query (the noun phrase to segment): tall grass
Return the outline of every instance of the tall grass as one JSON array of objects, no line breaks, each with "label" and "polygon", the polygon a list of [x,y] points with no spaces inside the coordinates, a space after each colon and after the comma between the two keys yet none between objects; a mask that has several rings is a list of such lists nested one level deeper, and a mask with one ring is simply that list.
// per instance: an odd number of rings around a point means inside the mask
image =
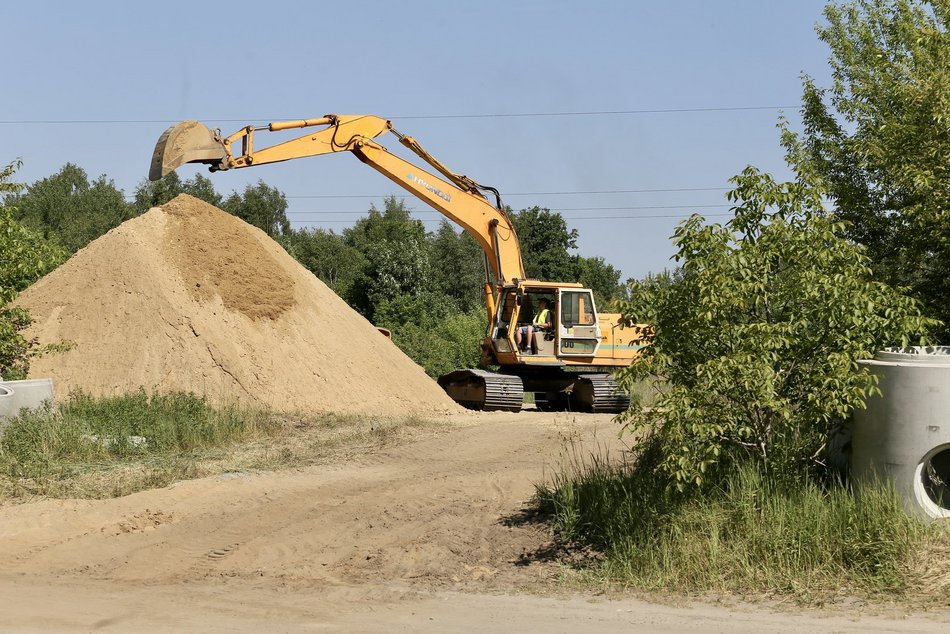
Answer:
[{"label": "tall grass", "polygon": [[440,424],[416,417],[340,415],[324,412],[289,415],[245,407],[214,407],[202,397],[189,393],[152,394],[140,391],[120,396],[99,399],[76,393],[55,408],[25,413],[9,422],[0,433],[0,502],[36,496],[100,498],[118,496],[183,480],[227,472],[269,470],[303,466],[364,453],[426,431],[439,430]]},{"label": "tall grass", "polygon": [[754,465],[742,466],[718,486],[697,494],[679,494],[655,477],[650,450],[635,460],[619,465],[595,456],[579,461],[576,455],[549,485],[538,487],[537,497],[542,509],[550,513],[563,539],[591,545],[606,555],[598,572],[605,578],[648,590],[673,589],[684,591],[768,592],[793,595],[812,600],[842,592],[901,593],[908,587],[908,563],[915,550],[926,540],[926,528],[905,514],[894,491],[879,487],[850,488],[838,483],[829,486],[807,481],[772,480]]},{"label": "tall grass", "polygon": [[[75,394],[55,408],[24,413],[10,421],[0,436],[0,476],[6,479],[6,493],[15,495],[25,493],[54,494],[69,489],[69,481],[80,474],[124,467],[136,472],[133,490],[162,484],[187,477],[194,472],[194,459],[202,450],[230,445],[247,439],[274,433],[281,425],[274,415],[264,411],[235,407],[214,408],[203,398],[190,393],[148,394],[141,390],[130,394],[107,398],[93,398],[83,394]],[[102,495],[113,495],[128,491],[102,491]]]}]

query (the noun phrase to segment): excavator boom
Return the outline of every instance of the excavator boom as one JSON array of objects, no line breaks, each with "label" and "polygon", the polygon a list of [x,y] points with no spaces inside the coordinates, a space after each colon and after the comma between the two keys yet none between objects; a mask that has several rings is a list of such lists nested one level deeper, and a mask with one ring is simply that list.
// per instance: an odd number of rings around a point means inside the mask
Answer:
[{"label": "excavator boom", "polygon": [[[154,182],[185,163],[207,163],[212,171],[250,167],[311,156],[348,151],[414,195],[420,198],[464,228],[480,243],[497,285],[509,284],[525,278],[520,249],[513,224],[498,200],[497,207],[491,204],[480,190],[495,192],[493,188],[483,187],[470,178],[453,172],[423,149],[415,140],[396,131],[390,121],[371,115],[330,115],[319,118],[268,123],[264,126],[246,126],[226,138],[196,121],[186,121],[173,125],[162,134],[153,154],[149,177]],[[401,143],[449,180],[444,179],[393,154],[373,139],[388,132],[394,134]],[[255,147],[256,132],[271,132],[310,127],[322,128],[285,142],[259,148]]]}]

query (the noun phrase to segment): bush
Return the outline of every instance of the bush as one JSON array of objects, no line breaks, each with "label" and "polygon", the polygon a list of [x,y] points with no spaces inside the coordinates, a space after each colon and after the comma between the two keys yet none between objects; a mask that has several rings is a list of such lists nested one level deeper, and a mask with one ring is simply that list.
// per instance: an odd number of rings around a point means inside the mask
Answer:
[{"label": "bush", "polygon": [[203,398],[190,393],[148,394],[142,390],[128,395],[96,399],[81,393],[74,394],[56,408],[24,413],[10,421],[0,438],[0,472],[10,477],[40,479],[50,477],[68,477],[78,465],[130,462],[150,457],[158,459],[186,455],[200,449],[229,444],[268,431],[276,426],[275,418],[267,414],[234,407],[215,409]]},{"label": "bush", "polygon": [[477,308],[461,313],[448,297],[431,293],[418,297],[405,297],[381,303],[376,312],[378,325],[391,330],[394,343],[415,362],[423,367],[430,376],[437,377],[456,369],[477,367],[481,361],[479,343],[487,334],[487,318],[484,308]]},{"label": "bush", "polygon": [[868,487],[854,491],[838,484],[827,487],[812,480],[793,482],[771,476],[760,463],[744,464],[701,495],[678,491],[671,481],[658,481],[655,468],[662,459],[662,452],[655,441],[626,463],[612,466],[605,458],[574,462],[549,486],[539,487],[537,497],[542,509],[551,514],[563,539],[591,545],[606,555],[600,571],[607,580],[632,584],[642,589],[672,589],[683,591],[777,592],[807,598],[854,592],[900,592],[908,588],[908,561],[926,540],[926,530],[918,521],[907,516],[894,490]]},{"label": "bush", "polygon": [[13,209],[4,205],[4,196],[20,191],[21,185],[9,182],[19,165],[19,161],[0,169],[0,376],[9,379],[25,378],[28,371],[30,354],[36,343],[23,337],[22,332],[30,323],[29,315],[21,309],[9,305],[17,293],[54,268],[66,258],[65,252],[47,242],[39,235],[16,222],[13,217]]},{"label": "bush", "polygon": [[723,482],[736,467],[754,461],[764,472],[793,479],[824,472],[823,449],[832,431],[876,389],[872,376],[856,364],[887,345],[905,345],[937,322],[921,316],[919,304],[886,285],[873,280],[864,251],[841,237],[842,226],[823,209],[821,188],[807,181],[780,184],[751,167],[732,180],[737,187],[727,195],[735,203],[733,219],[724,226],[707,224],[696,214],[677,228],[674,239],[681,268],[673,280],[657,279],[634,285],[621,309],[627,324],[650,324],[640,328],[650,344],[636,362],[619,374],[626,387],[645,378],[654,381],[660,394],[648,408],[637,397],[623,419],[630,428],[652,434],[662,453],[655,467],[679,489]]}]

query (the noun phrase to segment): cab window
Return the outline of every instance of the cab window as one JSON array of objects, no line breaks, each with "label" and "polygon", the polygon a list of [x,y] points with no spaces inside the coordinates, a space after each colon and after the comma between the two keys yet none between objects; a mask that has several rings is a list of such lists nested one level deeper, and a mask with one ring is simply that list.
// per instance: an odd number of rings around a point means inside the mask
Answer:
[{"label": "cab window", "polygon": [[577,326],[588,326],[595,324],[595,318],[592,297],[590,292],[579,292],[567,291],[561,293],[561,322],[564,327],[569,328]]}]

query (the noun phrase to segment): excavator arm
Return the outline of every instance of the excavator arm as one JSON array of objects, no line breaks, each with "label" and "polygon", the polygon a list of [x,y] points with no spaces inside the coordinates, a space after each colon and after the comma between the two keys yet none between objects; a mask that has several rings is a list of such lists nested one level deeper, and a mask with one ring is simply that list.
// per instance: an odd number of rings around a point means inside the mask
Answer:
[{"label": "excavator arm", "polygon": [[[312,156],[347,151],[464,228],[480,244],[497,285],[513,284],[525,277],[519,242],[513,224],[502,206],[497,191],[451,171],[427,152],[413,138],[396,132],[390,121],[370,115],[328,115],[322,118],[275,122],[259,127],[247,126],[225,138],[196,121],[184,121],[169,128],[160,138],[153,155],[149,178],[156,181],[184,163],[207,163],[212,171],[249,167]],[[388,132],[394,134],[400,142],[446,178],[439,177],[390,152],[373,139]],[[255,133],[312,127],[320,129],[284,142],[260,148],[255,148]],[[493,312],[493,291],[485,288],[489,311]],[[497,206],[490,203],[482,191],[495,193]]]}]

